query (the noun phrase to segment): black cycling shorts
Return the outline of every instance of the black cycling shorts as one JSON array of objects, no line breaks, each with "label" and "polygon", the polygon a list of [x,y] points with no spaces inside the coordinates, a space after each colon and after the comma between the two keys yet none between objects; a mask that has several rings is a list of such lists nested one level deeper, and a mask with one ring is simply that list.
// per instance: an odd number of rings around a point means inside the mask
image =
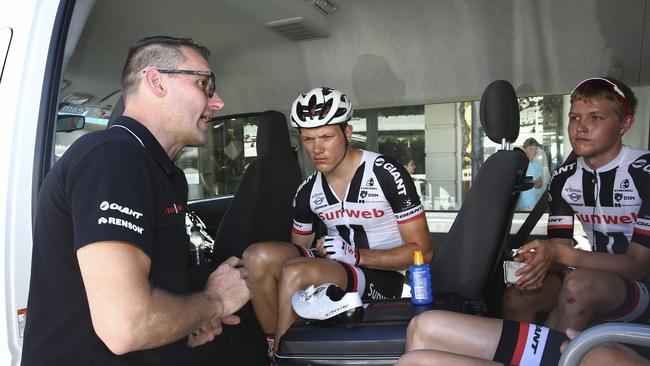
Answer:
[{"label": "black cycling shorts", "polygon": [[568,339],[564,333],[541,326],[527,323],[504,320],[500,340],[493,360],[507,365],[546,366],[557,365],[560,358],[560,346],[562,342]]},{"label": "black cycling shorts", "polygon": [[648,289],[649,285],[648,283],[629,279],[623,279],[626,287],[626,296],[622,304],[617,308],[607,314],[601,316],[601,320],[612,322],[630,322],[635,323],[650,324],[650,298]]}]

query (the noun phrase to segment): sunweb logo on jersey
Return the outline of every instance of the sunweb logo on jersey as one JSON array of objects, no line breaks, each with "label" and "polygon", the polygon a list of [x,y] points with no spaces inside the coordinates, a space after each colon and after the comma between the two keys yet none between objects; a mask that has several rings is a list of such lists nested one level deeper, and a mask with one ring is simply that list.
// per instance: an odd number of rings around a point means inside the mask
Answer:
[{"label": "sunweb logo on jersey", "polygon": [[364,219],[379,218],[385,216],[385,211],[374,208],[371,210],[360,210],[350,209],[338,210],[327,212],[321,212],[317,215],[322,221],[329,220],[333,220],[346,217],[351,218],[360,218]]}]

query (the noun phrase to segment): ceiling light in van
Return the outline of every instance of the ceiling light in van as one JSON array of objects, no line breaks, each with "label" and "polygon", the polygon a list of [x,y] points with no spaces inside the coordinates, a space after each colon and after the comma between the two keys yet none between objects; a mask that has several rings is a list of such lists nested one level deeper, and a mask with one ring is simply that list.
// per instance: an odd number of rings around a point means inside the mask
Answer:
[{"label": "ceiling light in van", "polygon": [[265,26],[275,32],[292,41],[297,41],[308,40],[327,37],[328,33],[320,29],[315,25],[309,22],[304,17],[294,17],[296,18],[291,18],[268,22]]},{"label": "ceiling light in van", "polygon": [[324,15],[329,17],[330,16],[335,12],[337,8],[335,3],[331,0],[315,0],[314,2],[314,6],[320,10]]}]

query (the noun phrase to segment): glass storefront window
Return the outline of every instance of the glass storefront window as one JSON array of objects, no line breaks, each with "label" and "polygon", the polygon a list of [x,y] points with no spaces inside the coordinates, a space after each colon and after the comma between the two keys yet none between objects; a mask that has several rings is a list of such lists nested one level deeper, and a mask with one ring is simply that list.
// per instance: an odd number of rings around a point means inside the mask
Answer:
[{"label": "glass storefront window", "polygon": [[[409,168],[426,210],[453,211],[458,210],[471,186],[472,179],[484,161],[492,154],[501,148],[501,144],[489,140],[478,123],[479,101],[462,102],[357,110],[350,123],[353,127],[352,146],[382,153],[393,157]],[[523,149],[524,142],[533,138],[536,142],[536,151],[530,155],[532,168],[528,173],[539,182],[537,187],[526,194],[535,203],[548,183],[550,173],[562,159],[564,151],[563,139],[564,101],[564,96],[534,96],[519,98],[521,121],[520,133],[513,146]],[[530,210],[530,206],[522,202],[518,210]]]}]

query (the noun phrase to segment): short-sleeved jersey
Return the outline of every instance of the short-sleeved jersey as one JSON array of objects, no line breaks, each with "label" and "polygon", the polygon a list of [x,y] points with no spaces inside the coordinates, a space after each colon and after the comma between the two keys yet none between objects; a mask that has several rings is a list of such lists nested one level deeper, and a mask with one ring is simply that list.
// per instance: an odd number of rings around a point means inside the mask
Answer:
[{"label": "short-sleeved jersey", "polygon": [[563,165],[553,172],[549,189],[549,208],[548,237],[553,238],[571,238],[573,234],[573,226],[574,214],[580,221],[594,251],[614,253],[626,253],[630,240],[646,247],[650,247],[650,151],[632,148],[624,144],[617,157],[605,165],[595,170],[587,166],[582,158],[578,158],[576,162]]},{"label": "short-sleeved jersey", "polygon": [[183,363],[183,353],[187,348],[185,339],[154,349],[133,352],[120,356],[113,355],[94,331],[85,290],[76,254],[77,250],[89,244],[104,241],[122,241],[139,248],[151,258],[149,281],[152,286],[177,294],[188,293],[187,267],[189,258],[189,241],[185,229],[185,206],[187,202],[187,185],[183,172],[175,166],[157,140],[143,125],[132,119],[121,117],[115,126],[106,130],[85,135],[76,141],[53,167],[44,181],[40,192],[34,231],[34,241],[26,327],[22,358],[23,365],[177,365]]},{"label": "short-sleeved jersey", "polygon": [[397,225],[424,217],[424,211],[411,177],[401,164],[388,157],[362,149],[363,155],[359,165],[347,189],[345,199],[341,200],[327,182],[325,175],[317,171],[310,175],[299,187],[294,199],[294,218],[293,231],[298,234],[305,235],[313,233],[313,224],[317,217],[327,227],[328,235],[338,235],[351,242],[358,248],[386,249],[401,245],[402,241]]}]

